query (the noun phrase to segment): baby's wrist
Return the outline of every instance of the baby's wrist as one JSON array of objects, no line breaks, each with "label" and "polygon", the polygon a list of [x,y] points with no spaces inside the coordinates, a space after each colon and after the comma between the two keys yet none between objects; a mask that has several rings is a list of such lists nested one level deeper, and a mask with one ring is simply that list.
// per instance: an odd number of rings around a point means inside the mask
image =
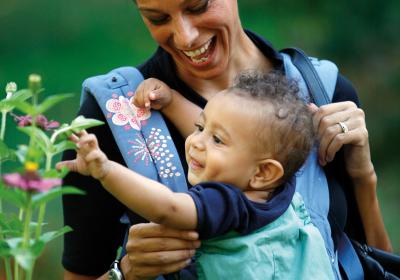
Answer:
[{"label": "baby's wrist", "polygon": [[103,183],[107,178],[111,172],[112,170],[112,168],[113,162],[107,159],[107,161],[103,164],[102,171],[96,179]]},{"label": "baby's wrist", "polygon": [[170,98],[165,98],[169,101],[166,101],[160,109],[160,111],[164,113],[169,110],[169,108],[173,107],[174,106],[170,106],[173,104],[174,100],[174,95],[178,94],[177,93],[174,89],[170,88],[169,97]]}]

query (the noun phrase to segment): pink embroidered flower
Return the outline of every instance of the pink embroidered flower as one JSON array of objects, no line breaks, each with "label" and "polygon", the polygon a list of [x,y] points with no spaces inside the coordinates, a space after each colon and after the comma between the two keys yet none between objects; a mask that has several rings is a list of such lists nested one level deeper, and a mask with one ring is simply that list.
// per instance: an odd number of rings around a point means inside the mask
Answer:
[{"label": "pink embroidered flower", "polygon": [[[48,121],[46,117],[43,115],[38,115],[36,119],[36,123],[38,127],[42,128],[44,130],[49,130],[57,128],[60,126],[59,122],[55,121]],[[17,121],[18,122],[18,126],[23,127],[32,125],[32,117],[28,115],[24,116],[21,116],[13,115],[16,122]]]},{"label": "pink embroidered flower", "polygon": [[132,129],[140,130],[142,125],[141,121],[148,119],[151,115],[150,110],[142,109],[143,108],[138,108],[131,103],[128,99],[120,95],[118,99],[114,98],[110,99],[106,102],[106,108],[109,112],[114,113],[112,117],[112,122],[117,125],[122,126],[129,124]]}]

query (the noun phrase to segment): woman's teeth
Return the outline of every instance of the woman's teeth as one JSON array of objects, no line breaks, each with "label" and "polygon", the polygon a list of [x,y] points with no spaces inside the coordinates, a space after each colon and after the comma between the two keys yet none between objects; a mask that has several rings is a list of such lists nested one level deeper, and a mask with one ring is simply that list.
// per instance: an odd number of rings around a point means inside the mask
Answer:
[{"label": "woman's teeth", "polygon": [[184,54],[189,57],[192,61],[197,63],[206,61],[207,59],[207,57],[195,58],[205,53],[208,49],[210,45],[212,40],[210,40],[201,47],[195,50],[187,51],[183,51]]}]

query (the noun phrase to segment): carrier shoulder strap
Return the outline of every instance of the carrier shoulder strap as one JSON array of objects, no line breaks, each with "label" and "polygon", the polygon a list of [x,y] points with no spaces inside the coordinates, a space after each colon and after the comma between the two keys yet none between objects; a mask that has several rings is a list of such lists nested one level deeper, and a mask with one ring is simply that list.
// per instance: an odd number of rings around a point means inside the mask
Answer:
[{"label": "carrier shoulder strap", "polygon": [[81,104],[89,95],[93,96],[100,107],[107,121],[116,142],[126,164],[129,168],[147,177],[160,182],[177,192],[183,192],[187,190],[187,185],[184,172],[177,152],[165,122],[160,112],[138,108],[131,104],[131,100],[137,87],[143,80],[143,76],[136,68],[130,67],[122,67],[113,70],[107,74],[92,77],[85,80],[83,84],[83,88],[81,96]]},{"label": "carrier shoulder strap", "polygon": [[[283,53],[290,56],[292,62],[301,74],[307,87],[310,96],[313,102],[318,106],[320,106],[331,103],[337,78],[337,69],[335,65],[329,65],[329,62],[325,61],[320,61],[325,64],[328,63],[328,68],[320,68],[320,62],[318,65],[318,60],[309,57],[301,50],[297,48],[288,48],[281,51]],[[364,279],[363,269],[359,259],[349,239],[346,234],[336,221],[330,210],[328,215],[332,230],[332,236],[335,242],[335,248],[337,246],[339,263],[347,277],[347,279],[352,280]],[[330,178],[328,178],[328,184],[330,195],[340,188],[337,181]],[[336,68],[336,72],[333,76],[327,73],[333,69],[332,67]]]}]

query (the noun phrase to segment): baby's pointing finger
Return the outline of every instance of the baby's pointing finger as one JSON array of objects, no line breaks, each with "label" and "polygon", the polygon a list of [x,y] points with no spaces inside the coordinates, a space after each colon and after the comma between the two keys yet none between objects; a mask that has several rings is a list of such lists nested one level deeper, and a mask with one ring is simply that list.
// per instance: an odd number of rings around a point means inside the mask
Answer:
[{"label": "baby's pointing finger", "polygon": [[98,147],[98,143],[97,138],[94,134],[86,134],[81,137],[79,142],[79,146],[84,147],[82,146],[87,145],[92,148],[96,148]]}]

